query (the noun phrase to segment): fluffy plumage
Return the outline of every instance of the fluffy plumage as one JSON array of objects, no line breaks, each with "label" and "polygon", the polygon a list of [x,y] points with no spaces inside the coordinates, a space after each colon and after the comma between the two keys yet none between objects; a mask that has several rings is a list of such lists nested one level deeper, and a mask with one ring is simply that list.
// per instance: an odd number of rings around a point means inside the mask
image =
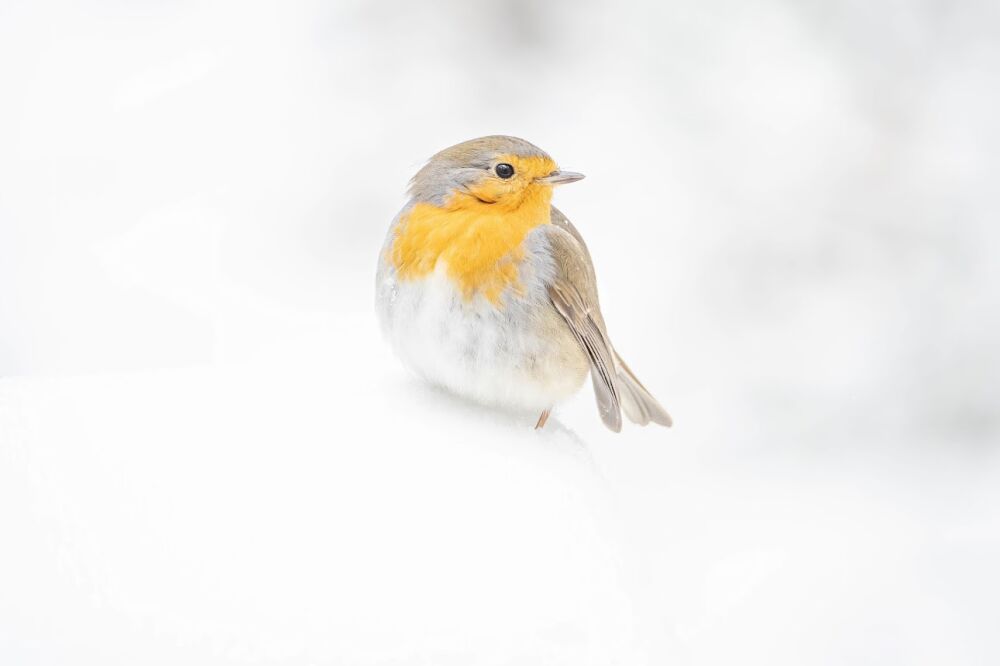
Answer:
[{"label": "fluffy plumage", "polygon": [[[392,223],[380,256],[377,277],[377,309],[384,333],[403,362],[427,380],[482,403],[542,411],[541,425],[550,408],[579,389],[590,371],[602,421],[612,430],[620,431],[622,410],[634,423],[671,425],[670,417],[614,351],[600,310],[593,267],[585,242],[573,225],[550,204],[553,179],[565,181],[551,157],[533,145],[515,137],[493,136],[465,142],[439,152],[412,178],[408,203]],[[500,162],[514,166],[514,175],[496,173]]]}]

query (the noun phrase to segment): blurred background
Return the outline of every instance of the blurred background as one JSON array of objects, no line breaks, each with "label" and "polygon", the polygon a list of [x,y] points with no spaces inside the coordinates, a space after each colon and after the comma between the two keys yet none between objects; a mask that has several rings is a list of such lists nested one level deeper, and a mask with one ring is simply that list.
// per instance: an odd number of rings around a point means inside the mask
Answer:
[{"label": "blurred background", "polygon": [[[260,626],[215,609],[232,624],[178,620],[187,603],[162,596],[191,567],[209,579],[231,559],[204,553],[131,570],[159,547],[133,554],[105,480],[138,477],[124,501],[194,518],[212,505],[234,459],[256,450],[254,473],[267,477],[272,444],[309,469],[347,440],[375,447],[360,468],[376,476],[402,433],[383,423],[386,412],[420,425],[410,444],[431,447],[430,461],[406,458],[436,483],[453,483],[469,461],[486,484],[462,490],[471,507],[505,492],[505,477],[434,442],[458,418],[460,438],[494,442],[485,457],[508,458],[503,442],[515,440],[529,499],[540,468],[589,498],[567,509],[584,524],[606,525],[583,540],[617,552],[580,570],[611,573],[594,614],[579,635],[551,629],[542,615],[518,644],[492,616],[490,641],[469,644],[461,663],[995,663],[1000,508],[1000,292],[997,181],[1000,168],[1000,5],[985,1],[694,2],[612,1],[67,2],[6,0],[0,10],[0,447],[6,456],[7,585],[19,591],[0,601],[0,645],[23,663],[54,663],[67,654],[142,661],[336,663],[454,663],[416,639],[382,654],[385,635],[351,648],[314,640],[325,628],[295,629],[260,648]],[[498,132],[527,138],[588,180],[557,191],[555,201],[587,238],[595,261],[605,314],[617,347],[676,418],[673,431],[631,430],[616,438],[600,429],[589,387],[561,411],[551,451],[505,421],[424,389],[407,377],[377,336],[372,305],[376,256],[410,177],[434,151],[469,138]],[[499,532],[530,549],[542,533],[574,553],[580,538],[555,511],[549,524],[527,502],[520,516],[538,529],[529,537],[505,520]],[[189,466],[159,468],[164,449],[214,460],[186,509],[167,499]],[[483,627],[444,603],[426,633],[445,646]],[[319,477],[316,496],[285,498],[267,524],[283,526],[283,510],[329,525]],[[295,548],[262,558],[246,574],[265,581]],[[306,597],[267,596],[257,600],[325,617]],[[442,549],[462,541],[429,505]],[[162,539],[198,542],[180,518]],[[541,568],[526,579],[524,604],[551,572]],[[364,520],[348,530],[352,544],[366,549]],[[163,589],[115,597],[164,576]],[[54,578],[66,581],[40,597],[33,583]],[[486,579],[504,565],[484,548]],[[437,592],[403,587],[395,601]],[[106,646],[124,631],[134,637],[116,652]],[[70,630],[102,607],[102,623]],[[260,487],[246,478],[236,486],[250,499]],[[344,541],[308,545],[334,556]],[[290,465],[285,489],[303,482]],[[412,522],[387,509],[379,520]],[[237,576],[218,595],[243,586]],[[608,639],[601,627],[626,627]]]}]

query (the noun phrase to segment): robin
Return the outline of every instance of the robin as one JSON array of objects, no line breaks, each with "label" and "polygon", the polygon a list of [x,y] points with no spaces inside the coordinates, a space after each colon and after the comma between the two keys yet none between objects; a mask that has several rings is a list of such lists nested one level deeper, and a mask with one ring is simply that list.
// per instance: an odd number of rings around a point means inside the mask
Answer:
[{"label": "robin", "polygon": [[409,200],[392,223],[379,258],[377,277],[377,310],[384,333],[403,362],[428,381],[484,404],[541,412],[535,429],[543,427],[553,406],[578,391],[590,372],[601,419],[610,430],[620,432],[623,412],[635,423],[671,425],[671,417],[635,376],[612,346],[599,305],[595,274],[589,251],[580,233],[551,202],[554,186],[582,180],[583,174],[560,170],[548,154],[525,140],[508,136],[490,136],[459,143],[434,155],[409,183]]}]

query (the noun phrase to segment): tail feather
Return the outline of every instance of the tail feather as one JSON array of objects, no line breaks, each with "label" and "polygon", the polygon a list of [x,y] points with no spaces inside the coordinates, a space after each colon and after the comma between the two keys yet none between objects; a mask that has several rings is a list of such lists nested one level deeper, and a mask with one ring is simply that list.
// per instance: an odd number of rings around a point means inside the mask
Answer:
[{"label": "tail feather", "polygon": [[621,406],[627,417],[633,422],[644,426],[652,422],[668,427],[672,426],[672,419],[668,413],[642,384],[623,360],[616,352],[615,357],[617,369],[618,386],[620,390]]}]

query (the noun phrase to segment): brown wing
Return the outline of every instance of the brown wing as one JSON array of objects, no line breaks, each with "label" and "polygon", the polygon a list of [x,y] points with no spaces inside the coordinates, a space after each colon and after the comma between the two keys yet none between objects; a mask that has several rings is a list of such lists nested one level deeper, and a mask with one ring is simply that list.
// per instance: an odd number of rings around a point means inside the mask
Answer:
[{"label": "brown wing", "polygon": [[629,419],[643,426],[652,421],[668,427],[673,423],[670,416],[641,383],[615,351],[610,341],[600,309],[593,266],[587,247],[578,231],[561,212],[553,208],[551,217],[552,229],[549,235],[557,275],[549,289],[549,296],[555,308],[562,316],[589,359],[596,400],[602,420],[609,429],[619,433],[621,426],[621,413],[623,408]]}]

